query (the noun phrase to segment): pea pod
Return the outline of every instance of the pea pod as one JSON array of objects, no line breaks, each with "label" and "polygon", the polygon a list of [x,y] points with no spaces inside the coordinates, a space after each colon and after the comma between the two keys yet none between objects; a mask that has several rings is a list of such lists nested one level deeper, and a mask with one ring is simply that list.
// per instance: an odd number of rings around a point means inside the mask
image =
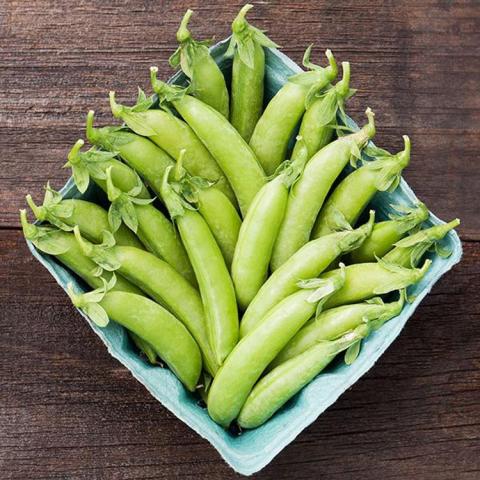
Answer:
[{"label": "pea pod", "polygon": [[357,169],[342,180],[330,195],[319,214],[312,232],[312,238],[317,238],[336,230],[346,222],[353,226],[360,215],[378,191],[395,191],[400,181],[402,171],[410,162],[410,141],[408,136],[404,136],[405,146],[404,150],[394,155],[375,147],[365,149],[366,153],[374,155],[375,161],[365,161],[362,167]]},{"label": "pea pod", "polygon": [[[110,229],[107,212],[100,206],[92,202],[79,199],[63,199],[60,193],[55,191],[47,184],[44,200],[42,206],[37,206],[30,195],[27,195],[26,200],[37,220],[48,222],[56,227],[66,231],[72,231],[75,225],[78,225],[80,230],[87,238],[95,243],[101,242],[102,238],[102,231]],[[115,241],[118,245],[131,246],[138,248],[143,248],[142,244],[134,234],[125,225],[121,225],[114,234]]]},{"label": "pea pod", "polygon": [[[93,148],[86,152],[80,152],[77,143],[70,153],[68,165],[74,170],[84,169],[83,165],[89,165],[88,169],[89,177],[105,191],[111,203],[108,216],[111,231],[116,232],[123,223],[135,232],[145,247],[159,257],[164,259],[195,286],[195,277],[184,248],[176,233],[172,224],[161,211],[151,204],[153,200],[147,192],[148,196],[143,195],[144,185],[134,170],[120,161],[110,157],[106,162],[103,153]],[[127,189],[123,190],[115,181],[116,177],[123,179],[121,183]],[[128,183],[125,179],[128,174]],[[125,178],[122,172],[126,173]]]},{"label": "pea pod", "polygon": [[366,114],[369,122],[359,131],[349,135],[341,137],[324,147],[309,160],[300,178],[291,190],[284,219],[275,244],[271,264],[272,270],[276,270],[310,239],[310,235],[317,216],[332,185],[345,166],[351,158],[361,158],[360,150],[375,133],[374,113],[368,108]]},{"label": "pea pod", "polygon": [[359,327],[336,340],[318,343],[303,353],[280,365],[261,379],[250,393],[238,417],[238,423],[241,428],[250,429],[256,428],[264,423],[290,399],[319,374],[335,357],[339,353],[350,348],[367,336],[370,330],[368,325],[360,325]]},{"label": "pea pod", "polygon": [[265,55],[264,48],[277,48],[276,44],[269,39],[262,31],[250,25],[245,18],[248,11],[254,6],[250,4],[246,4],[241,9],[232,24],[232,35],[226,55],[233,56],[230,113],[230,121],[246,142],[249,141],[256,124],[262,113],[264,94]]},{"label": "pea pod", "polygon": [[289,141],[308,104],[308,100],[328,85],[337,76],[337,66],[333,55],[330,50],[325,51],[330,65],[324,69],[309,62],[310,48],[305,52],[304,65],[311,70],[297,74],[289,78],[287,83],[283,86],[270,101],[256,125],[250,140],[251,147],[267,175],[273,174],[282,161],[286,158],[286,154]]},{"label": "pea pod", "polygon": [[[337,84],[317,93],[308,99],[306,110],[301,122],[299,134],[304,140],[308,150],[308,158],[310,158],[332,140],[334,129],[332,125],[336,123],[337,112],[344,119],[345,117],[344,104],[346,100],[353,96],[356,90],[349,88],[350,76],[350,64],[347,62],[342,62],[343,78]],[[292,153],[292,159],[295,159],[299,153],[301,146],[296,143]]]},{"label": "pea pod", "polygon": [[194,391],[200,376],[202,363],[199,349],[195,341],[183,324],[165,309],[153,301],[141,295],[126,292],[110,291],[105,287],[83,294],[79,294],[74,291],[73,285],[69,284],[67,290],[73,304],[100,327],[107,326],[109,318],[130,330],[150,344],[161,358],[185,386],[189,391]]},{"label": "pea pod", "polygon": [[437,253],[441,256],[449,256],[451,252],[443,249],[436,243],[441,240],[453,229],[457,227],[460,223],[460,219],[456,219],[446,224],[436,225],[420,231],[397,242],[394,248],[383,257],[384,262],[393,263],[408,268],[417,266],[426,252],[435,245]]},{"label": "pea pod", "polygon": [[333,340],[360,326],[362,323],[376,321],[383,323],[399,315],[403,308],[405,300],[405,294],[403,290],[398,301],[385,304],[379,296],[362,303],[341,306],[323,311],[320,315],[312,319],[297,333],[277,356],[270,365],[272,369],[306,351],[317,343],[325,341]]},{"label": "pea pod", "polygon": [[216,110],[226,118],[228,119],[229,115],[229,97],[228,92],[223,74],[213,58],[210,54],[208,47],[210,41],[204,41],[198,42],[193,39],[188,28],[188,24],[193,11],[189,9],[185,14],[176,35],[179,46],[169,60],[170,65],[175,68],[180,66],[184,73],[191,81],[193,93],[196,97]]},{"label": "pea pod", "polygon": [[268,278],[248,307],[241,321],[240,336],[244,336],[256,328],[267,312],[285,298],[298,290],[298,283],[299,279],[314,278],[321,274],[333,261],[341,255],[357,248],[370,235],[374,222],[375,213],[371,210],[369,222],[355,230],[347,230],[331,234],[309,242],[298,251]]},{"label": "pea pod", "polygon": [[205,316],[201,298],[197,290],[183,277],[167,263],[148,252],[131,247],[115,246],[114,239],[107,234],[102,245],[94,245],[82,238],[77,227],[73,231],[84,254],[90,258],[100,267],[108,271],[114,271],[126,278],[153,299],[166,308],[185,325],[200,347],[206,368],[211,375],[215,375],[218,368],[207,338]]},{"label": "pea pod", "polygon": [[307,150],[305,146],[302,153],[294,163],[286,164],[284,169],[272,180],[263,186],[254,199],[242,224],[231,269],[231,274],[240,308],[245,310],[262,286],[266,278],[273,246],[285,212],[289,189],[301,173],[307,160]]},{"label": "pea pod", "polygon": [[151,80],[153,89],[159,96],[159,101],[163,104],[170,102],[194,131],[210,152],[226,176],[237,198],[242,214],[245,215],[255,195],[266,182],[265,174],[253,152],[233,126],[219,113],[199,100],[187,94],[185,89],[159,81],[157,77],[158,68],[151,67]]},{"label": "pea pod", "polygon": [[351,263],[365,263],[375,261],[375,257],[382,257],[391,250],[396,242],[400,240],[409,232],[415,229],[422,223],[428,219],[429,215],[428,210],[424,204],[420,202],[412,207],[408,207],[401,205],[392,205],[392,207],[397,213],[389,214],[389,220],[377,223],[374,226],[371,234],[362,244],[359,248],[351,252],[349,258]]},{"label": "pea pod", "polygon": [[[186,150],[183,161],[185,169],[192,175],[204,178],[211,182],[228,197],[231,202],[236,202],[236,197],[222,170],[210,153],[187,123],[173,114],[168,108],[158,109],[151,108],[154,104],[154,97],[146,97],[142,91],[136,105],[132,107],[123,106],[116,102],[114,92],[110,92],[110,104],[113,116],[123,120],[129,128],[139,135],[147,137],[162,150],[162,154],[147,157],[143,150],[129,152],[128,160],[124,155],[126,162],[132,164],[133,169],[138,164],[139,160],[143,158],[151,164],[155,161],[161,163],[158,168],[165,168],[171,164],[171,158],[178,161],[181,150]],[[107,136],[107,140],[111,135],[110,133],[104,134],[102,128],[90,135],[99,137]],[[168,163],[163,159],[165,152],[171,157]],[[87,136],[89,135],[88,118],[87,119]],[[103,147],[108,140],[101,143]],[[119,152],[124,156],[122,152],[125,148]],[[114,127],[105,127],[109,129]],[[136,146],[136,142],[132,147]]]},{"label": "pea pod", "polygon": [[[345,268],[345,282],[342,288],[328,299],[325,305],[325,309],[331,308],[347,304],[355,303],[396,290],[404,288],[417,283],[421,280],[429,268],[432,262],[428,258],[423,264],[422,268],[406,268],[396,264],[380,259],[375,263],[354,264],[350,265]],[[319,277],[324,279],[329,278],[338,274],[338,270],[332,270]]]},{"label": "pea pod", "polygon": [[220,250],[209,228],[202,216],[176,192],[168,180],[171,169],[169,166],[164,175],[162,190],[162,196],[168,209],[178,228],[179,233],[188,254],[198,282],[206,317],[207,332],[217,363],[221,365],[238,340],[238,315],[233,285]]},{"label": "pea pod", "polygon": [[[30,241],[41,251],[48,254],[53,255],[64,265],[71,270],[81,278],[93,289],[101,287],[103,283],[99,273],[107,280],[111,280],[112,274],[104,271],[100,272],[96,264],[84,255],[77,242],[73,234],[63,230],[47,226],[40,227],[28,223],[25,210],[20,210],[20,214],[22,227],[25,238]],[[144,340],[129,331],[129,334],[135,344],[145,355],[152,364],[157,363],[157,356],[153,348]],[[141,294],[141,290],[124,278],[120,276],[116,276],[116,280],[112,290]]]},{"label": "pea pod", "polygon": [[340,288],[343,282],[343,273],[338,273],[326,280],[313,279],[302,283],[303,289],[291,295],[283,300],[264,317],[255,331],[241,339],[227,358],[215,377],[210,388],[208,396],[208,412],[213,420],[226,428],[238,415],[243,405],[254,385],[268,365],[288,342],[316,311],[319,311],[327,298]]}]

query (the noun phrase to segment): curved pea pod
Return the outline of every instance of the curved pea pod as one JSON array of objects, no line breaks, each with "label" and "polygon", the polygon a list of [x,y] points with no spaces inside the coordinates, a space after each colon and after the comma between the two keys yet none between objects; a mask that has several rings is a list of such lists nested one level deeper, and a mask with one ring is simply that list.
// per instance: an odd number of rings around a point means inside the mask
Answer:
[{"label": "curved pea pod", "polygon": [[248,397],[238,417],[238,423],[241,428],[252,429],[263,424],[291,398],[310,382],[333,360],[338,353],[351,348],[368,335],[369,331],[368,325],[361,325],[351,332],[334,341],[326,341],[318,343],[303,353],[283,363],[263,377],[256,385]]},{"label": "curved pea pod", "polygon": [[207,338],[205,316],[201,298],[197,290],[169,264],[148,252],[131,247],[115,246],[114,240],[107,232],[102,245],[94,245],[82,238],[78,229],[75,227],[75,235],[84,255],[92,259],[98,266],[107,271],[114,271],[126,278],[153,299],[166,308],[185,325],[199,345],[207,371],[213,375],[219,370]]},{"label": "curved pea pod", "polygon": [[355,224],[358,218],[374,196],[379,191],[395,191],[400,181],[402,171],[410,162],[410,141],[408,136],[404,136],[405,146],[404,150],[394,155],[375,147],[365,149],[365,153],[374,155],[375,161],[365,161],[362,166],[343,179],[330,195],[319,214],[312,232],[312,238],[318,238],[342,227],[346,222],[351,225]]},{"label": "curved pea pod", "polygon": [[[101,287],[103,283],[99,273],[106,279],[110,280],[113,275],[109,272],[104,271],[100,272],[96,264],[84,255],[73,234],[66,231],[50,227],[32,225],[28,223],[25,210],[21,210],[20,213],[22,228],[26,239],[31,241],[40,251],[54,256],[64,265],[75,273],[81,278],[93,289]],[[131,331],[129,334],[136,345],[145,355],[151,363],[156,363],[156,354],[151,346],[145,341],[136,336]],[[122,277],[118,275],[112,290],[141,294],[141,290]]]},{"label": "curved pea pod", "polygon": [[316,218],[332,185],[347,163],[353,158],[361,158],[360,149],[375,135],[374,113],[368,108],[366,114],[369,122],[359,131],[349,135],[341,137],[324,147],[309,160],[300,178],[293,187],[290,193],[284,220],[280,229],[274,248],[271,264],[272,270],[276,270],[309,240]]},{"label": "curved pea pod", "polygon": [[[30,195],[26,195],[26,200],[37,220],[49,223],[64,231],[72,231],[77,224],[83,235],[93,242],[98,243],[102,241],[102,232],[110,229],[107,212],[100,206],[92,202],[78,199],[63,199],[60,193],[55,191],[47,184],[42,206],[37,206]],[[143,248],[142,244],[134,234],[125,225],[121,225],[114,234],[115,241],[118,245],[131,246],[138,248]]]},{"label": "curved pea pod", "polygon": [[395,243],[402,239],[409,232],[419,227],[429,216],[429,211],[423,203],[419,202],[418,204],[411,207],[407,207],[402,205],[392,205],[392,208],[398,213],[389,214],[389,220],[377,223],[374,226],[371,234],[362,244],[359,248],[351,252],[349,258],[351,263],[365,263],[375,261],[376,257],[382,257],[392,249]]},{"label": "curved pea pod", "polygon": [[370,235],[374,222],[375,214],[371,210],[369,222],[354,230],[347,230],[330,234],[319,239],[310,241],[297,252],[268,278],[250,304],[241,320],[240,332],[241,338],[257,327],[260,321],[267,313],[271,309],[286,297],[299,289],[298,280],[317,277],[337,258],[341,255],[357,248]]},{"label": "curved pea pod", "polygon": [[[325,309],[331,308],[347,304],[355,303],[380,295],[404,288],[417,283],[421,280],[431,265],[431,260],[427,259],[421,268],[406,268],[380,259],[375,263],[354,264],[345,267],[345,281],[343,287],[329,298],[325,305]],[[329,278],[337,274],[339,270],[333,270],[323,274],[320,278]]]},{"label": "curved pea pod", "polygon": [[318,343],[336,339],[366,322],[375,322],[379,325],[399,315],[403,308],[405,301],[405,291],[401,290],[399,301],[385,304],[381,298],[377,297],[362,303],[341,306],[323,311],[317,317],[312,319],[297,333],[277,356],[270,365],[271,370],[272,369],[304,352]]},{"label": "curved pea pod", "polygon": [[230,121],[247,143],[249,141],[256,124],[262,113],[264,94],[265,55],[264,47],[273,48],[279,47],[273,42],[260,30],[250,25],[245,17],[248,11],[254,6],[250,4],[245,4],[232,23],[232,35],[226,55],[233,56],[230,111]]},{"label": "curved pea pod", "polygon": [[244,217],[255,195],[266,182],[266,178],[262,168],[251,149],[232,125],[218,112],[196,98],[187,94],[185,89],[164,83],[157,79],[157,67],[151,67],[151,80],[153,89],[158,94],[160,102],[164,104],[170,102],[194,131],[213,156],[225,174],[237,198],[241,211]]},{"label": "curved pea pod", "polygon": [[[304,140],[308,150],[308,158],[310,158],[318,151],[329,143],[332,139],[335,125],[338,112],[342,118],[345,118],[344,104],[346,100],[353,96],[356,90],[350,88],[350,64],[347,62],[342,62],[343,77],[337,84],[319,92],[317,92],[309,98],[306,107],[306,111],[301,122],[299,134]],[[296,143],[291,156],[294,160],[299,153],[301,146]]]},{"label": "curved pea pod", "polygon": [[231,274],[240,308],[245,310],[262,286],[267,276],[269,264],[274,243],[284,215],[290,187],[302,172],[307,158],[307,149],[303,147],[303,156],[299,156],[296,162],[286,163],[281,172],[272,180],[262,187],[253,201],[241,226],[231,270]]},{"label": "curved pea pod", "polygon": [[308,99],[327,86],[337,76],[337,66],[333,55],[330,50],[325,51],[330,65],[326,68],[322,68],[311,63],[309,59],[311,48],[310,46],[305,53],[303,65],[311,70],[297,74],[289,78],[287,83],[283,86],[269,102],[258,122],[250,139],[250,145],[267,175],[273,174],[282,161],[286,158],[288,144],[297,125],[305,111]]},{"label": "curved pea pod", "polygon": [[453,229],[457,227],[460,223],[460,219],[455,219],[449,223],[437,225],[422,230],[395,243],[395,247],[382,258],[385,262],[399,265],[408,268],[417,266],[426,252],[434,246],[439,256],[448,257],[451,252],[440,247],[438,243]]},{"label": "curved pea pod", "polygon": [[74,305],[78,308],[96,324],[101,327],[106,326],[110,319],[118,323],[134,333],[150,344],[158,355],[162,359],[185,386],[189,391],[194,391],[200,376],[202,364],[200,351],[195,341],[184,325],[165,309],[153,301],[143,296],[131,293],[114,291],[107,291],[108,287],[105,286],[84,294],[77,294],[73,289],[73,285],[69,284],[67,291]]},{"label": "curved pea pod", "polygon": [[[123,120],[129,128],[139,135],[147,137],[159,148],[177,161],[182,150],[186,150],[183,160],[184,167],[190,175],[203,177],[211,182],[228,197],[231,202],[236,202],[236,197],[222,170],[210,153],[187,123],[173,114],[168,108],[158,109],[151,108],[154,104],[153,96],[147,98],[141,90],[136,105],[132,107],[123,106],[116,102],[114,92],[110,92],[110,104],[113,116]],[[153,157],[143,155],[144,151],[139,151],[135,157],[131,157],[131,162],[136,161],[132,166],[136,168],[142,159],[152,165],[155,161],[159,162],[158,169],[163,168],[163,172],[167,166],[171,165],[171,161],[167,164],[163,156],[157,155],[158,161]],[[88,118],[87,120],[87,137],[88,135]]]},{"label": "curved pea pod", "polygon": [[210,54],[208,47],[211,41],[204,41],[198,42],[193,39],[188,28],[188,24],[193,11],[189,9],[185,14],[176,35],[179,46],[169,60],[170,65],[174,68],[180,67],[185,74],[191,81],[193,93],[196,97],[216,110],[226,118],[228,119],[229,113],[229,96],[224,76],[220,69]]},{"label": "curved pea pod", "polygon": [[312,279],[302,283],[303,289],[287,297],[268,313],[260,323],[256,330],[240,340],[223,364],[213,381],[208,394],[208,412],[213,420],[223,426],[227,427],[236,418],[255,383],[268,365],[288,342],[316,311],[320,311],[327,298],[340,288],[343,282],[343,273],[338,271],[336,275],[326,280]]},{"label": "curved pea pod", "polygon": [[208,338],[218,364],[222,364],[224,360],[233,348],[238,340],[238,315],[234,289],[230,276],[221,252],[206,222],[198,212],[176,192],[168,180],[171,168],[168,168],[165,174],[162,189],[162,196],[172,217],[176,223],[178,230],[191,262],[197,279],[205,312]]}]

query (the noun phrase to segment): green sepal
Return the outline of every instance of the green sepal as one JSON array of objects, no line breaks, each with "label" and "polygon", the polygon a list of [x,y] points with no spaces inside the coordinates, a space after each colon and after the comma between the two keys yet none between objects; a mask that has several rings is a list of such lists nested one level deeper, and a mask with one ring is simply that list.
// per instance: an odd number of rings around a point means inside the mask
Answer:
[{"label": "green sepal", "polygon": [[[166,169],[162,180],[161,193],[162,198],[170,214],[171,218],[175,221],[176,218],[184,215],[186,210],[196,210],[184,197],[182,193],[177,192],[179,182],[177,181],[170,182],[169,177],[170,177],[170,173],[174,167],[169,165]],[[182,160],[185,150],[180,151],[179,161],[181,166]]]},{"label": "green sepal", "polygon": [[232,35],[225,55],[228,57],[232,57],[237,49],[240,58],[242,62],[252,69],[255,67],[254,64],[255,44],[268,48],[278,48],[278,45],[267,37],[264,32],[249,24],[245,17],[246,13],[254,6],[250,4],[246,4],[240,11],[232,23]]},{"label": "green sepal", "polygon": [[375,222],[375,211],[370,209],[369,214],[369,218],[367,222],[354,230],[352,228],[343,215],[342,216],[346,223],[347,228],[345,228],[345,232],[343,237],[339,240],[338,245],[339,250],[343,253],[347,253],[351,251],[355,250],[360,247],[367,238],[371,235]]},{"label": "green sepal", "polygon": [[116,232],[123,221],[132,231],[136,233],[138,228],[138,220],[134,205],[146,205],[153,202],[154,198],[143,199],[137,197],[143,189],[143,184],[139,176],[136,173],[137,185],[127,192],[123,192],[113,184],[111,173],[113,167],[109,167],[106,171],[107,181],[107,195],[111,204],[108,211],[108,219],[112,232]]},{"label": "green sepal", "polygon": [[[304,86],[310,86],[307,96],[316,94],[324,88],[323,80],[320,85],[317,84],[311,85],[311,79],[309,75],[304,75],[309,72],[301,72],[287,78],[289,82]],[[323,67],[313,64],[310,60],[311,52],[313,45],[312,43],[305,51],[302,62],[304,67],[311,71],[317,71],[323,69]],[[330,70],[334,79],[337,73],[337,66],[336,61],[331,51],[328,48],[325,53],[329,62],[329,66],[325,68]]]},{"label": "green sepal", "polygon": [[152,88],[158,96],[159,106],[165,110],[170,112],[170,105],[172,102],[181,101],[186,94],[190,93],[193,89],[192,85],[185,87],[166,83],[158,79],[158,67],[152,66],[150,69],[150,77]]},{"label": "green sepal", "polygon": [[360,350],[362,341],[361,339],[356,341],[351,345],[349,346],[345,352],[344,360],[345,364],[350,365],[356,360],[360,352]]},{"label": "green sepal", "polygon": [[86,293],[76,293],[71,282],[67,283],[67,293],[75,307],[79,308],[93,323],[100,327],[104,327],[108,325],[109,319],[105,310],[99,304],[103,299],[108,291],[112,289],[116,282],[116,278],[113,273],[108,283],[103,277],[102,280],[103,284],[102,287]]},{"label": "green sepal", "polygon": [[421,202],[411,207],[403,205],[390,205],[397,213],[392,213],[388,215],[389,219],[396,222],[397,227],[400,233],[404,233],[410,231],[425,221],[429,218],[429,212],[425,204]]}]

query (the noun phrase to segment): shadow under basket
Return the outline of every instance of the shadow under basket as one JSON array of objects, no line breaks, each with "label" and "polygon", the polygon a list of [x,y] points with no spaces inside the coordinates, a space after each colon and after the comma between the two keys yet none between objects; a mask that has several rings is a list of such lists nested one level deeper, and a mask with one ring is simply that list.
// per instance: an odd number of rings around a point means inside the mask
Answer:
[{"label": "shadow under basket", "polygon": [[[189,393],[168,369],[153,366],[141,357],[132,345],[124,328],[112,321],[106,328],[99,328],[80,312],[107,347],[110,354],[121,362],[132,374],[161,403],[200,435],[209,441],[232,468],[241,474],[248,475],[258,471],[268,464],[272,459],[363,375],[370,369],[397,336],[420,303],[440,277],[461,260],[462,248],[458,235],[452,230],[443,241],[453,254],[446,258],[431,254],[432,265],[420,283],[409,289],[409,294],[415,296],[413,303],[406,304],[399,316],[386,323],[383,327],[365,340],[359,358],[349,367],[339,362],[315,379],[290,401],[265,424],[259,428],[240,433],[225,430],[212,421],[196,395]],[[266,49],[266,98],[270,99],[281,87],[293,73],[301,71],[300,67],[278,50]],[[392,210],[391,204],[413,205],[418,199],[403,179],[399,187],[394,193],[377,193],[371,205],[377,212],[377,221],[385,219]],[[64,289],[70,281],[79,289],[84,287],[84,283],[52,257],[37,250],[31,242],[27,242],[30,251]],[[99,190],[91,186],[83,196],[76,188],[71,177],[61,191],[65,198],[82,198],[98,202],[103,202]],[[211,49],[213,56],[229,78],[232,60],[225,57],[228,40],[224,40]],[[181,84],[185,83],[185,78],[181,72],[171,78],[170,82]],[[428,224],[443,223],[431,213]],[[352,120],[350,127],[356,124]]]}]

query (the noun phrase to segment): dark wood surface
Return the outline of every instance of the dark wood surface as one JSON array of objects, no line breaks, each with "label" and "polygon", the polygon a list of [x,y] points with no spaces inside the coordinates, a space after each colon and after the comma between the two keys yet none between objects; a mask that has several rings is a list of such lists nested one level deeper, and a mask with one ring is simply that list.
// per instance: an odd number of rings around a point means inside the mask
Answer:
[{"label": "dark wood surface", "polygon": [[[197,11],[191,26],[198,36],[224,38],[240,2],[60,1],[9,1],[0,2],[0,148],[0,478],[16,479],[123,479],[192,477],[210,479],[237,478],[212,447],[161,406],[106,351],[72,307],[63,292],[28,253],[19,229],[18,210],[29,192],[39,199],[46,180],[60,188],[69,174],[60,168],[72,143],[83,133],[85,111],[93,107],[98,113],[98,123],[110,122],[106,93],[113,88],[121,101],[133,101],[137,85],[148,87],[147,67],[157,63],[164,77],[170,74],[166,60],[174,48],[174,35],[178,22],[187,6]],[[479,166],[480,138],[480,5],[479,1],[367,1],[258,2],[251,15],[252,22],[265,29],[298,62],[306,45],[314,41],[320,51],[330,46],[338,59],[352,62],[352,85],[360,89],[348,110],[359,121],[367,104],[377,112],[378,144],[393,149],[401,146],[401,134],[409,133],[414,146],[412,164],[404,176],[420,197],[443,219],[462,217],[460,231],[464,246],[464,261],[440,281],[378,364],[256,477],[286,479],[480,479],[480,357],[479,310],[480,265]]]}]

